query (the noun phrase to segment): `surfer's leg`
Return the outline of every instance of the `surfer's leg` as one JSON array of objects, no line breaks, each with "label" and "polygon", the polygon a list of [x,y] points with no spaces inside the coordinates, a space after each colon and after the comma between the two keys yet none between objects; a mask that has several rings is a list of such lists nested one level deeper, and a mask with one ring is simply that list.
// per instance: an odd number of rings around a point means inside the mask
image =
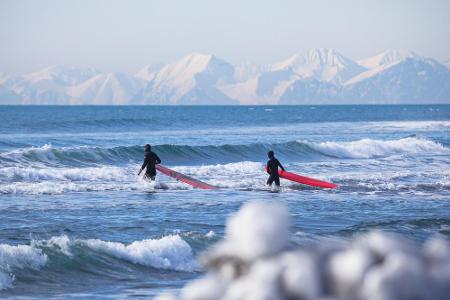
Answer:
[{"label": "surfer's leg", "polygon": [[155,181],[155,175],[147,173],[146,172],[145,176],[144,176],[146,180],[151,181]]},{"label": "surfer's leg", "polygon": [[274,180],[273,175],[270,175],[266,183],[267,185],[271,186]]},{"label": "surfer's leg", "polygon": [[280,185],[280,179],[277,175],[274,179],[275,183],[275,185],[279,187]]}]

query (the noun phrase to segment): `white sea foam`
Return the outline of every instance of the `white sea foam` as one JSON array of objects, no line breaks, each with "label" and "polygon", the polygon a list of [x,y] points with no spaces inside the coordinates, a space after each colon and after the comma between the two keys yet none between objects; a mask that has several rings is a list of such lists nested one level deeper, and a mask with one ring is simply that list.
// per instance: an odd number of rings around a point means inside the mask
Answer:
[{"label": "white sea foam", "polygon": [[178,235],[171,235],[156,239],[148,239],[140,241],[136,241],[128,245],[117,242],[104,241],[96,239],[86,240],[81,242],[94,250],[103,252],[121,259],[129,261],[133,263],[156,268],[192,272],[198,270],[198,265],[193,255],[192,247]]},{"label": "white sea foam", "polygon": [[206,235],[205,233],[205,237],[210,238],[212,238],[216,236],[215,232],[212,230],[210,230]]},{"label": "white sea foam", "polygon": [[343,158],[369,158],[396,155],[417,153],[440,154],[445,154],[450,153],[449,149],[438,143],[429,140],[412,137],[396,140],[382,140],[364,139],[356,141],[344,142],[330,142],[314,143],[306,141],[298,141],[308,145],[312,148],[326,155]]},{"label": "white sea foam", "polygon": [[144,190],[144,186],[135,182],[136,183],[104,182],[81,183],[66,181],[68,182],[43,181],[45,182],[18,182],[6,184],[0,184],[0,193],[7,194],[19,194],[40,195],[44,194],[49,195],[61,194],[73,192],[87,192],[110,191],[121,191]]},{"label": "white sea foam", "polygon": [[71,168],[36,167],[4,167],[0,169],[0,178],[4,181],[46,181],[50,180],[67,181],[80,181],[117,180],[126,180],[130,179],[130,170],[126,168],[107,166],[103,166],[101,167]]},{"label": "white sea foam", "polygon": [[[350,242],[330,242],[324,241],[295,249],[287,245],[286,238],[288,231],[285,212],[280,214],[275,211],[283,212],[286,208],[270,203],[251,203],[244,206],[228,223],[225,239],[214,246],[203,256],[203,261],[208,271],[205,276],[186,285],[179,295],[163,295],[158,299],[181,299],[185,300],[204,299],[355,299],[382,300],[402,300],[413,299],[436,300],[447,299],[450,292],[450,244],[445,240],[434,238],[422,245],[399,236],[380,232],[373,232],[359,236]],[[244,245],[237,243],[244,238],[250,237]],[[272,228],[267,231],[264,222],[270,223]],[[238,226],[240,232],[235,232]],[[253,244],[258,245],[258,250]]]},{"label": "white sea foam", "polygon": [[373,130],[382,131],[384,132],[389,131],[389,132],[396,131],[394,132],[403,131],[420,131],[418,132],[427,131],[450,131],[450,121],[385,121],[381,122],[371,122],[363,124],[363,126],[367,127]]},{"label": "white sea foam", "polygon": [[6,244],[0,244],[0,290],[8,288],[12,286],[14,279],[14,271],[18,269],[30,268],[34,269],[38,269],[45,265],[47,261],[47,255],[41,252],[41,250],[31,246],[25,245],[21,245],[13,246]]},{"label": "white sea foam", "polygon": [[[425,167],[396,155],[381,159],[375,158],[364,162],[368,167],[350,161],[330,162],[308,162],[297,165],[285,165],[292,171],[323,180],[339,183],[345,186],[370,190],[380,190],[401,191],[419,189],[448,189],[450,172],[438,162],[432,163],[427,163]],[[72,192],[133,191],[148,191],[149,184],[136,176],[136,165],[130,165],[122,168],[110,166],[106,166],[79,168],[29,167],[22,168],[14,167],[0,168],[0,193],[7,194],[62,194]],[[195,166],[182,166],[170,167],[175,170],[224,189],[256,189],[265,188],[266,175],[262,163],[256,162],[244,161],[236,163]],[[159,173],[154,187],[158,190],[190,190],[195,188]],[[359,149],[355,150],[345,143],[340,143],[338,148],[332,148],[335,153],[343,148],[354,156],[358,156]],[[428,140],[432,147],[436,147],[444,152],[449,150]],[[283,186],[296,188],[294,184],[283,180]],[[391,141],[382,141],[387,143],[389,151],[394,151],[389,146]],[[385,168],[386,164],[394,168]]]},{"label": "white sea foam", "polygon": [[202,180],[204,180],[209,184],[223,188],[249,188],[261,186],[264,186],[264,178],[265,174],[263,171],[263,165],[257,162],[243,161],[243,162],[223,164],[196,166],[179,166],[172,168],[175,170]]}]

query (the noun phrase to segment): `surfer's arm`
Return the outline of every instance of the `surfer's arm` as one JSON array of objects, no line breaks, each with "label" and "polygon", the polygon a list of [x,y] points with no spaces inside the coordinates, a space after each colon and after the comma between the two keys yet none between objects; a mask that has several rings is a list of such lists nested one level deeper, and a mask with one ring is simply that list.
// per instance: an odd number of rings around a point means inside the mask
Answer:
[{"label": "surfer's arm", "polygon": [[269,166],[269,162],[267,162],[266,166],[266,170],[268,174],[271,174],[271,171]]},{"label": "surfer's arm", "polygon": [[139,176],[142,171],[147,165],[149,161],[149,157],[147,156],[146,156],[142,165],[139,172],[138,173]]},{"label": "surfer's arm", "polygon": [[284,171],[285,171],[285,170],[281,163],[278,161],[278,164],[280,168]]},{"label": "surfer's arm", "polygon": [[154,164],[160,164],[161,163],[161,159],[155,154],[155,159],[156,163]]}]

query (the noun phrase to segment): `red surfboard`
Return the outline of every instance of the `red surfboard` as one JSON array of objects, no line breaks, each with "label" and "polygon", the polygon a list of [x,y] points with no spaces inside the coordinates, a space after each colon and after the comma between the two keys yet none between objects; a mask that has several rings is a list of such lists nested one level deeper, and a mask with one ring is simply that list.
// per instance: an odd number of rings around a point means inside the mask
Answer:
[{"label": "red surfboard", "polygon": [[163,166],[159,164],[157,166],[156,164],[156,169],[162,173],[177,180],[185,183],[200,189],[212,190],[219,189],[218,187],[210,185],[206,183],[191,177],[175,171]]},{"label": "red surfboard", "polygon": [[[323,181],[316,179],[303,176],[289,172],[280,170],[278,170],[279,177],[299,183],[312,186],[327,188],[336,188],[337,186],[338,185],[332,183]],[[266,168],[265,166],[266,170],[267,172],[267,166]]]}]

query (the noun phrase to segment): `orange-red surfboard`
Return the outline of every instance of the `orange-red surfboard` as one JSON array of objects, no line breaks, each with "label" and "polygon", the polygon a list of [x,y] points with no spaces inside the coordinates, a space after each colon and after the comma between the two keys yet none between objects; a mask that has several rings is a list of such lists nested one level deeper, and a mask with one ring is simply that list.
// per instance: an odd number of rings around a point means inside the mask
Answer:
[{"label": "orange-red surfboard", "polygon": [[[278,172],[280,177],[289,180],[299,183],[312,186],[327,188],[336,188],[337,186],[338,185],[332,183],[308,177],[285,171],[279,170]],[[267,171],[267,166],[266,169]]]},{"label": "orange-red surfboard", "polygon": [[163,166],[159,164],[157,166],[156,164],[156,169],[162,173],[177,180],[185,183],[195,187],[197,188],[210,190],[219,189],[218,187],[210,185],[206,183],[191,177],[175,171]]}]

